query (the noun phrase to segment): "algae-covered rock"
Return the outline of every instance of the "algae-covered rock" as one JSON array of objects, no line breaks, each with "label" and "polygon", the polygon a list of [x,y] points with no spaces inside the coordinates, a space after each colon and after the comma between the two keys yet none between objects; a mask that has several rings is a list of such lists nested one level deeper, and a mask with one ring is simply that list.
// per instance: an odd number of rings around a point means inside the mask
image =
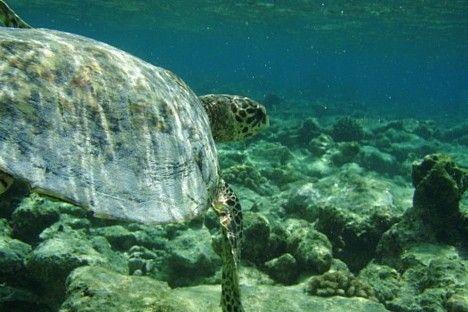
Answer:
[{"label": "algae-covered rock", "polygon": [[0,218],[0,236],[11,236],[12,232],[12,230],[8,223],[8,221],[6,219]]},{"label": "algae-covered rock", "polygon": [[400,255],[399,259],[392,261],[399,273],[395,270],[385,265],[370,265],[361,271],[360,278],[373,286],[377,298],[391,310],[407,312],[418,311],[432,311],[437,312],[454,311],[464,304],[463,294],[468,284],[468,277],[467,262],[456,248],[447,245],[419,244],[409,248]]},{"label": "algae-covered rock", "polygon": [[292,230],[289,238],[288,239],[288,248],[298,261],[298,264],[302,273],[309,272],[319,274],[325,272],[330,268],[332,261],[332,245],[326,236],[309,226],[310,227],[298,227]]},{"label": "algae-covered rock", "polygon": [[295,282],[299,274],[298,269],[298,265],[296,260],[290,253],[286,253],[265,263],[265,266],[267,270],[269,275],[276,281],[286,284],[291,284]]},{"label": "algae-covered rock", "polygon": [[244,225],[243,238],[244,242],[250,242],[242,244],[242,258],[258,265],[263,265],[264,262],[268,260],[270,254],[269,249],[270,225],[267,219],[261,214],[257,213],[248,212],[244,214]]},{"label": "algae-covered rock", "polygon": [[29,312],[33,311],[36,312],[52,312],[52,310],[41,302],[41,298],[36,295],[30,291],[23,289],[19,288],[11,287],[5,284],[0,284],[0,311]]},{"label": "algae-covered rock", "polygon": [[177,312],[187,311],[184,306],[177,302],[171,300],[170,289],[166,283],[146,277],[125,276],[101,267],[85,266],[77,269],[71,273],[67,280],[67,298],[60,308],[60,312],[83,312],[87,311],[100,312],[114,311],[117,312],[137,312],[154,311]]},{"label": "algae-covered rock", "polygon": [[446,156],[436,154],[427,156],[420,162],[414,163],[412,176],[415,189],[412,208],[405,212],[400,221],[392,226],[388,231],[384,233],[378,245],[377,252],[380,258],[388,261],[399,256],[402,251],[418,243],[431,243],[443,242],[456,243],[468,235],[466,217],[461,213],[459,205],[461,199],[468,186],[468,177],[467,170],[458,167],[451,159]]},{"label": "algae-covered rock", "polygon": [[39,237],[38,236],[43,230],[59,220],[61,214],[67,214],[82,217],[90,216],[90,213],[84,209],[77,206],[36,194],[32,193],[29,197],[24,198],[19,207],[14,212],[12,216],[12,223],[15,236],[26,242],[33,243],[37,242]]},{"label": "algae-covered rock", "polygon": [[264,195],[269,194],[269,190],[264,186],[267,181],[253,165],[249,164],[239,164],[230,167],[223,170],[223,176],[226,181],[233,184],[242,185],[251,189],[260,194]]},{"label": "algae-covered rock", "polygon": [[464,290],[457,293],[453,294],[447,302],[446,304],[447,310],[449,312],[464,312],[468,311],[468,291]]},{"label": "algae-covered rock", "polygon": [[337,145],[336,150],[333,151],[330,155],[330,161],[336,166],[340,166],[346,163],[353,162],[356,158],[360,150],[360,145],[356,142],[342,142]]},{"label": "algae-covered rock", "polygon": [[369,170],[375,171],[379,173],[394,175],[401,173],[401,168],[399,164],[393,155],[384,152],[372,146],[363,146],[360,151],[358,163],[363,167]]},{"label": "algae-covered rock", "polygon": [[426,156],[422,161],[414,163],[413,168],[412,178],[415,189],[413,204],[415,210],[419,211],[423,222],[429,225],[439,239],[453,241],[455,238],[457,231],[463,231],[463,222],[459,207],[459,203],[463,194],[468,189],[468,171],[457,166],[449,157],[438,154]]},{"label": "algae-covered rock", "polygon": [[306,183],[301,186],[293,190],[292,191],[287,201],[283,206],[284,209],[288,216],[295,217],[303,219],[310,221],[314,221],[317,217],[317,205],[313,205],[321,198],[320,189],[313,183]]},{"label": "algae-covered rock", "polygon": [[375,300],[374,293],[372,287],[354,276],[350,272],[342,271],[334,271],[332,272],[327,272],[321,275],[313,277],[308,281],[306,291],[311,295],[326,297],[336,296],[355,297],[360,297]]},{"label": "algae-covered rock", "polygon": [[65,232],[41,243],[33,250],[27,262],[27,269],[31,278],[37,282],[40,286],[36,291],[46,298],[51,300],[50,305],[53,306],[61,302],[64,295],[65,287],[65,280],[70,272],[78,267],[88,265],[99,265],[111,268],[121,272],[127,272],[126,262],[123,256],[112,251],[108,242],[102,237],[95,237],[90,240],[76,232]]},{"label": "algae-covered rock", "polygon": [[6,281],[13,284],[22,283],[21,279],[25,277],[25,265],[27,257],[31,251],[31,246],[23,242],[16,239],[13,239],[7,236],[0,236],[0,283]]},{"label": "algae-covered rock", "polygon": [[[67,280],[67,289],[68,297],[61,307],[60,312],[105,312],[109,311],[124,312],[152,312],[156,311],[167,312],[220,312],[219,295],[221,288],[217,285],[204,285],[171,289],[165,283],[145,277],[123,275],[98,267],[84,267],[74,270]],[[340,297],[326,298],[310,296],[304,293],[302,286],[281,287],[268,285],[255,285],[249,286],[241,285],[245,312],[267,312],[276,311],[293,312],[316,311],[345,312],[382,312],[387,311],[381,304],[362,298],[344,298]]]},{"label": "algae-covered rock", "polygon": [[316,216],[316,229],[328,236],[333,245],[334,255],[346,262],[353,271],[359,270],[367,264],[373,256],[375,248],[382,234],[398,221],[405,208],[406,202],[410,200],[409,189],[398,187],[389,181],[364,173],[362,169],[354,165],[344,165],[340,173],[334,176],[322,178],[314,184],[317,191],[308,200],[309,211],[315,211]]},{"label": "algae-covered rock", "polygon": [[320,157],[323,155],[332,147],[334,143],[332,138],[331,137],[327,135],[322,133],[317,137],[310,140],[307,146],[307,148],[313,156]]},{"label": "algae-covered rock", "polygon": [[91,235],[99,235],[104,237],[108,240],[112,247],[118,250],[128,250],[138,242],[133,232],[130,231],[124,227],[120,225],[113,225],[115,226],[110,226],[92,229]]},{"label": "algae-covered rock", "polygon": [[200,281],[200,279],[213,275],[217,269],[221,267],[221,260],[216,254],[211,246],[211,237],[209,232],[205,227],[200,230],[188,230],[169,242],[168,249],[168,260],[167,260],[169,280],[168,281],[171,286],[180,286],[193,285]]},{"label": "algae-covered rock", "polygon": [[385,304],[393,300],[399,295],[400,289],[404,284],[404,283],[398,271],[391,267],[385,265],[381,265],[376,263],[369,263],[364,269],[360,271],[359,275],[359,279],[368,284],[373,288],[375,297],[381,302]]},{"label": "algae-covered rock", "polygon": [[350,117],[342,117],[336,121],[333,125],[331,131],[331,135],[333,139],[337,142],[360,141],[365,138],[365,133],[363,128],[359,121]]}]

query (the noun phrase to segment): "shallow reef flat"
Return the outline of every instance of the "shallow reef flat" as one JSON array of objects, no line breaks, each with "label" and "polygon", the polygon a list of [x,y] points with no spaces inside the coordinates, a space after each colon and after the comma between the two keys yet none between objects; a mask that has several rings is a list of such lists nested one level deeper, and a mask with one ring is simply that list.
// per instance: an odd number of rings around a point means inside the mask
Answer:
[{"label": "shallow reef flat", "polygon": [[[269,130],[254,139],[239,143],[219,145],[220,164],[224,177],[238,192],[244,211],[244,235],[240,275],[245,311],[396,311],[401,312],[436,311],[466,311],[468,306],[466,249],[468,202],[465,191],[468,185],[466,124],[456,124],[448,128],[438,126],[437,122],[412,119],[380,121],[371,118],[329,117],[296,121],[273,116]],[[219,235],[216,216],[213,212],[191,222],[154,226],[96,219],[89,212],[70,204],[33,194],[25,194],[22,185],[18,183],[0,199],[0,310],[13,311],[125,311],[219,311],[221,268]]]}]

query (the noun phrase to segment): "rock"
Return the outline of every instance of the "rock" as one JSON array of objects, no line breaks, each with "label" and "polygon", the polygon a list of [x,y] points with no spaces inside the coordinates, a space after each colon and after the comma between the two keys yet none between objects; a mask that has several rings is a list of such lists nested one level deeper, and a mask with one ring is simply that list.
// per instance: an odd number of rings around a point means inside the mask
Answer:
[{"label": "rock", "polygon": [[459,251],[452,246],[428,244],[419,244],[409,248],[403,253],[395,264],[401,275],[400,279],[392,272],[392,276],[379,276],[380,280],[376,279],[376,275],[363,272],[360,276],[375,286],[377,296],[384,299],[383,303],[391,310],[408,312],[415,311],[429,311],[444,312],[452,303],[454,306],[463,305],[463,298],[455,296],[449,305],[450,298],[456,294],[462,294],[466,289],[468,278],[467,268],[468,262],[459,255]]},{"label": "rock", "polygon": [[19,283],[23,282],[22,279],[25,278],[25,263],[27,257],[31,251],[31,246],[25,243],[7,236],[0,236],[0,282],[7,282],[11,285],[16,285]]},{"label": "rock", "polygon": [[79,217],[85,217],[90,215],[91,213],[80,207],[33,193],[28,197],[24,198],[17,209],[13,212],[12,219],[12,224],[15,237],[17,237],[23,241],[30,243],[37,243],[39,234],[46,228],[58,221],[60,217],[60,214],[67,214]]},{"label": "rock", "polygon": [[308,144],[307,148],[311,154],[317,157],[320,157],[326,153],[334,144],[333,139],[329,136],[325,134],[322,133],[317,137],[310,140]]},{"label": "rock", "polygon": [[100,312],[105,312],[109,311],[118,312],[164,311],[171,312],[187,311],[179,302],[175,301],[171,298],[171,291],[166,283],[146,277],[126,276],[101,267],[89,266],[84,266],[73,271],[67,279],[66,284],[68,296],[60,308],[60,312],[83,312],[87,311]]},{"label": "rock", "polygon": [[397,175],[402,172],[401,168],[395,158],[395,157],[387,153],[383,152],[376,148],[372,146],[363,146],[359,154],[359,158],[358,163],[363,167],[370,170],[380,173],[392,175]]},{"label": "rock", "polygon": [[129,249],[133,246],[137,244],[137,240],[134,234],[124,227],[120,225],[111,226],[96,228],[92,229],[91,234],[96,235],[102,236],[106,238],[112,246],[115,249],[124,251]]},{"label": "rock", "polygon": [[464,290],[466,291],[454,294],[453,294],[447,302],[447,311],[450,312],[464,312],[468,311],[468,291]]},{"label": "rock", "polygon": [[442,140],[450,142],[459,142],[460,138],[466,137],[468,132],[468,123],[463,123],[465,124],[458,125],[443,132],[438,137]]},{"label": "rock", "polygon": [[342,142],[344,143],[339,143],[336,148],[330,155],[330,161],[336,166],[340,166],[346,163],[354,162],[360,150],[360,145],[356,142]]},{"label": "rock", "polygon": [[373,288],[348,272],[338,271],[333,272],[328,272],[318,276],[313,277],[308,281],[306,291],[311,295],[326,297],[336,296],[351,297],[360,297],[375,300]]},{"label": "rock", "polygon": [[268,221],[262,214],[258,213],[246,212],[244,215],[244,229],[243,234],[244,236],[243,241],[248,243],[242,244],[242,250],[241,254],[243,259],[260,266],[264,264],[269,258],[270,253],[269,250],[270,226]]},{"label": "rock", "polygon": [[321,199],[321,195],[319,190],[317,186],[313,183],[306,183],[291,192],[289,197],[287,201],[283,206],[284,209],[288,216],[301,218],[313,222],[317,217],[317,205],[313,205]]},{"label": "rock", "polygon": [[399,295],[400,289],[404,284],[404,283],[398,271],[391,267],[385,265],[381,265],[371,262],[364,269],[360,271],[358,278],[373,288],[375,296],[378,300],[380,302],[387,304],[393,300]]},{"label": "rock", "polygon": [[332,243],[334,255],[344,261],[352,271],[357,271],[365,266],[372,258],[376,247],[383,233],[389,229],[393,224],[397,222],[405,209],[406,201],[409,201],[410,189],[398,187],[393,183],[382,178],[377,178],[372,175],[367,174],[360,168],[354,165],[344,165],[341,171],[336,175],[324,178],[315,183],[315,187],[319,196],[309,198],[309,207],[314,207],[316,214],[316,229],[326,235]]},{"label": "rock", "polygon": [[325,272],[330,268],[332,260],[332,245],[325,235],[309,227],[306,229],[299,229],[294,232],[289,240],[289,248],[295,257],[302,272],[310,272],[319,274]]},{"label": "rock", "polygon": [[297,132],[300,141],[307,144],[309,142],[314,138],[318,137],[323,131],[316,120],[312,118],[308,118],[304,120],[302,124],[299,128]]},{"label": "rock", "polygon": [[347,142],[354,141],[358,142],[364,139],[365,135],[364,130],[361,124],[357,120],[350,117],[344,117],[337,120],[333,125],[331,131],[331,137],[337,142]]},{"label": "rock", "polygon": [[437,238],[443,241],[453,241],[460,237],[460,232],[463,231],[463,223],[462,216],[459,209],[459,203],[463,194],[468,189],[468,170],[459,168],[449,157],[440,154],[428,155],[421,161],[413,164],[412,178],[415,189],[413,204],[414,209],[419,212],[423,222],[427,224],[434,231]]},{"label": "rock", "polygon": [[170,280],[169,273],[167,269],[169,254],[166,250],[156,250],[152,251],[142,246],[134,246],[127,252],[128,258],[128,270],[130,275],[148,275],[159,280],[168,281]]},{"label": "rock", "polygon": [[74,216],[67,214],[59,214],[59,220],[53,224],[42,231],[39,236],[40,241],[44,241],[53,238],[58,235],[63,235],[63,233],[80,233],[85,236],[88,233],[91,226],[91,222],[85,218],[78,218]]},{"label": "rock", "polygon": [[50,299],[49,305],[53,307],[60,303],[63,298],[65,291],[65,279],[71,271],[78,267],[88,265],[99,265],[112,268],[123,273],[127,271],[126,262],[122,255],[119,255],[112,251],[108,242],[102,237],[95,237],[91,240],[89,240],[81,234],[77,232],[65,232],[41,243],[33,250],[27,262],[27,269],[32,279],[40,286],[35,291],[42,297]]},{"label": "rock", "polygon": [[51,310],[45,305],[41,303],[41,298],[37,296],[29,291],[22,289],[8,286],[4,284],[0,284],[0,311],[28,312],[34,311],[35,312],[51,312]]},{"label": "rock", "polygon": [[262,195],[266,195],[271,192],[264,186],[267,184],[267,179],[261,175],[257,168],[255,168],[252,164],[246,163],[232,166],[228,168],[223,169],[223,177],[228,183],[233,184],[242,185]]},{"label": "rock", "polygon": [[291,148],[306,147],[310,140],[314,138],[319,136],[323,131],[316,120],[311,118],[306,118],[301,124],[293,126],[289,128],[283,129],[278,130],[278,141],[282,144],[286,146]]},{"label": "rock", "polygon": [[[60,312],[83,312],[87,311],[100,312],[114,311],[119,312],[162,311],[173,312],[219,312],[220,285],[205,285],[170,289],[165,283],[145,277],[123,275],[98,267],[81,267],[72,272],[67,281],[67,289],[68,297],[61,307]],[[323,298],[306,295],[301,286],[282,287],[267,285],[246,286],[241,284],[244,305],[246,312],[264,312],[277,311],[292,312],[315,311],[346,312],[382,312],[387,311],[381,304],[362,298],[345,298],[341,297]]]},{"label": "rock", "polygon": [[436,154],[427,156],[420,162],[414,163],[412,177],[415,188],[413,199],[413,207],[404,213],[400,221],[392,226],[388,231],[383,234],[377,248],[377,253],[380,259],[385,259],[388,263],[399,256],[402,251],[416,244],[444,242],[455,243],[467,236],[467,220],[460,210],[459,204],[462,196],[468,186],[468,176],[467,171],[456,166],[454,162],[446,156]]},{"label": "rock", "polygon": [[12,232],[12,230],[8,223],[9,222],[5,219],[0,218],[0,237],[3,236],[11,236]]},{"label": "rock", "polygon": [[439,136],[439,130],[436,125],[434,121],[429,120],[427,121],[418,121],[417,125],[413,131],[415,134],[424,139],[427,140],[433,139],[434,137]]},{"label": "rock", "polygon": [[216,254],[211,245],[211,236],[209,232],[205,227],[200,230],[188,230],[183,233],[169,242],[167,251],[168,255],[167,265],[168,267],[168,281],[170,285],[178,287],[197,284],[202,279],[213,275],[221,265],[221,260]]},{"label": "rock", "polygon": [[276,143],[263,142],[259,142],[259,143],[252,147],[250,151],[250,156],[255,163],[262,162],[266,162],[270,164],[279,165],[285,165],[295,157],[291,152],[286,146]]},{"label": "rock", "polygon": [[295,282],[298,276],[298,268],[296,259],[290,254],[286,253],[277,258],[275,258],[265,263],[265,266],[268,272],[269,276],[273,278],[274,280],[284,284],[291,284]]}]

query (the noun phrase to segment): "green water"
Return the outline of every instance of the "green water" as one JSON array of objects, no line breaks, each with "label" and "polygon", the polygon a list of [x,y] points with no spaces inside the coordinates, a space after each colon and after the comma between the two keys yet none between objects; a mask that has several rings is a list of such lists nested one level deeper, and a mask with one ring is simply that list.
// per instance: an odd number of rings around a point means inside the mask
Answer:
[{"label": "green water", "polygon": [[[465,191],[468,185],[468,1],[252,1],[160,1],[140,0],[114,1],[9,0],[8,4],[33,27],[65,31],[108,43],[149,63],[171,70],[183,79],[196,94],[224,93],[248,96],[266,107],[271,127],[246,140],[216,144],[222,177],[239,197],[243,213],[243,236],[239,269],[241,296],[245,311],[336,311],[455,312],[468,310],[467,272],[468,198]],[[27,177],[17,180],[0,198],[0,311],[69,312],[220,311],[222,264],[219,219],[212,210],[191,221],[156,226],[96,218],[86,209],[31,192]],[[9,76],[4,55],[0,54],[0,78]],[[0,83],[0,105],[7,105],[7,91]],[[0,132],[0,148],[4,148],[5,133]]]}]

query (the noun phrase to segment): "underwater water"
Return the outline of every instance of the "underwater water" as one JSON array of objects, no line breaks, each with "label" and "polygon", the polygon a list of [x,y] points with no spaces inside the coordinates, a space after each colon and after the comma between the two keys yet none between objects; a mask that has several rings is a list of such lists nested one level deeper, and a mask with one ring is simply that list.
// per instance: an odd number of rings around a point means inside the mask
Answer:
[{"label": "underwater water", "polygon": [[[243,226],[238,273],[244,311],[394,311],[403,312],[468,311],[468,198],[465,191],[468,187],[468,1],[389,1],[252,1],[48,0],[8,0],[10,7],[33,27],[64,31],[104,42],[178,75],[197,95],[226,93],[246,96],[266,106],[270,126],[251,138],[216,144],[221,175],[238,196],[243,212]],[[212,210],[193,220],[156,226],[94,217],[89,211],[57,198],[30,192],[26,175],[0,195],[0,311],[220,311],[222,271],[226,263],[218,217]],[[7,63],[15,67],[2,51],[16,52],[0,40],[0,88],[0,100],[9,98],[5,85]],[[0,148],[5,148],[4,135],[0,131]],[[5,166],[0,151],[0,167]],[[19,88],[14,95],[23,96]]]}]

